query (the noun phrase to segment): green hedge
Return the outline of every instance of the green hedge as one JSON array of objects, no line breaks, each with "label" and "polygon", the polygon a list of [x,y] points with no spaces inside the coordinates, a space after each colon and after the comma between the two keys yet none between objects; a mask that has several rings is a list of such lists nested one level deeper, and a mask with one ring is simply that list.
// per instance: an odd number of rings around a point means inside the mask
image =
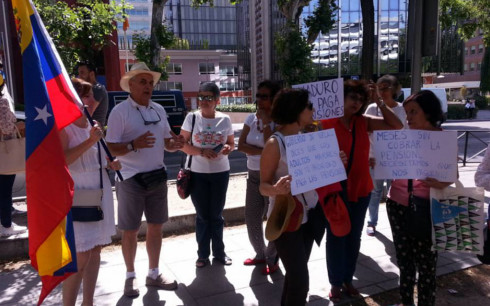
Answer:
[{"label": "green hedge", "polygon": [[[467,113],[464,104],[449,104],[448,107],[447,119],[452,120],[463,119],[467,119]],[[473,110],[473,118],[475,118],[478,111],[478,107]]]},{"label": "green hedge", "polygon": [[475,104],[478,109],[486,109],[488,105],[488,102],[487,98],[479,95],[474,97],[475,101]]},{"label": "green hedge", "polygon": [[256,107],[255,104],[241,104],[237,105],[218,105],[216,109],[217,111],[226,112],[248,112],[252,113],[256,111]]}]

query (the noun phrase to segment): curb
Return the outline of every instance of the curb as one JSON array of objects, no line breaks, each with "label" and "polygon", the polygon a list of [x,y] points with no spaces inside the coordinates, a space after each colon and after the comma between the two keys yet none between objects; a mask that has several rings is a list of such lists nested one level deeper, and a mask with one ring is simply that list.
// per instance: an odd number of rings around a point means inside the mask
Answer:
[{"label": "curb", "polygon": [[[14,260],[29,259],[29,252],[28,233],[6,238],[0,238],[0,250],[2,250],[0,257],[0,262]],[[162,232],[164,237],[175,235],[179,235],[191,233],[195,231],[195,220],[196,216],[195,212],[190,214],[183,214],[169,217],[168,221],[164,223]],[[228,224],[243,224],[245,221],[245,209],[244,205],[239,207],[233,207],[226,209],[224,209],[223,214],[225,221],[225,226]],[[143,220],[138,233],[138,238],[144,238],[146,234],[147,226],[146,220]],[[112,236],[112,244],[119,243],[121,240],[121,233],[118,229],[116,235]]]}]

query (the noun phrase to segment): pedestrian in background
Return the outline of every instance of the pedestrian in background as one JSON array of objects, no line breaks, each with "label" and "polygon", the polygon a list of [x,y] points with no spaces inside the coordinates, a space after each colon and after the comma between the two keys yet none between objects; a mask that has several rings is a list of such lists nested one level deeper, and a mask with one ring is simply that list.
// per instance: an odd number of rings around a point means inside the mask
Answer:
[{"label": "pedestrian in background", "polygon": [[255,257],[246,259],[243,265],[255,265],[267,263],[262,271],[263,275],[273,273],[279,269],[277,261],[277,253],[273,242],[269,242],[267,247],[264,240],[263,222],[269,202],[267,197],[261,195],[259,190],[260,182],[260,160],[263,148],[265,143],[275,130],[275,123],[270,119],[272,102],[277,92],[281,89],[280,85],[272,81],[266,80],[258,84],[258,91],[256,95],[257,112],[253,114],[250,114],[245,121],[238,143],[238,150],[247,154],[247,166],[248,170],[246,195],[245,204],[245,222],[247,226],[248,236],[251,244],[255,252]]},{"label": "pedestrian in background", "polygon": [[334,235],[327,221],[327,240],[326,244],[328,276],[331,287],[329,295],[331,301],[335,303],[340,301],[342,291],[349,296],[359,296],[359,291],[353,286],[352,282],[355,271],[360,248],[363,225],[373,186],[369,170],[369,152],[370,146],[368,133],[378,130],[402,129],[403,125],[399,118],[394,113],[384,102],[381,97],[377,97],[376,104],[382,113],[382,118],[376,118],[367,115],[363,115],[368,103],[368,92],[366,84],[362,81],[348,80],[344,82],[344,117],[322,120],[323,129],[335,128],[335,130],[340,149],[349,157],[347,179],[344,191],[347,197],[346,204],[351,224],[351,232],[345,236],[339,237]]},{"label": "pedestrian in background", "polygon": [[[260,191],[262,195],[269,197],[268,217],[270,217],[276,202],[276,195],[287,195],[291,193],[291,182],[292,178],[288,171],[285,141],[285,136],[296,135],[308,125],[313,124],[313,106],[308,97],[308,91],[301,89],[281,89],[274,99],[270,119],[280,126],[277,130],[267,141],[261,155],[260,168]],[[314,233],[313,222],[309,222],[310,218],[309,211],[323,213],[315,208],[319,197],[314,189],[297,196],[295,202],[300,205],[299,209],[303,212],[300,227],[295,231],[284,231],[274,242],[278,254],[286,270],[281,300],[281,305],[291,306],[296,305],[305,305],[309,287],[309,279],[308,262],[315,237]],[[324,228],[320,228],[323,233]]]},{"label": "pedestrian in background", "polygon": [[215,111],[220,99],[220,90],[214,82],[205,82],[200,85],[198,94],[199,110],[186,116],[180,134],[185,138],[184,152],[193,157],[191,165],[191,189],[190,194],[192,202],[196,210],[196,238],[198,245],[196,267],[201,268],[209,264],[209,257],[211,253],[210,243],[212,245],[212,254],[215,259],[225,265],[232,265],[232,259],[226,255],[223,239],[224,220],[223,213],[229,181],[230,166],[228,156],[234,150],[234,134],[232,124],[228,115]]},{"label": "pedestrian in background", "polygon": [[[401,89],[401,85],[395,76],[389,75],[385,75],[378,79],[376,85],[372,84],[368,85],[370,97],[374,103],[371,103],[366,109],[365,114],[376,117],[382,117],[381,110],[375,102],[379,96],[387,106],[392,109],[392,110],[402,123],[406,123],[406,115],[402,103],[395,101]],[[386,182],[386,189],[388,191],[392,180],[384,179],[374,180],[374,170],[375,162],[373,148],[373,135],[371,132],[370,137],[370,174],[373,179],[373,183],[374,187],[371,193],[371,196],[368,208],[369,214],[366,231],[368,236],[375,236],[378,219],[379,204],[384,193],[384,186]]]},{"label": "pedestrian in background", "polygon": [[[26,232],[27,228],[16,224],[12,221],[13,202],[12,199],[12,190],[16,175],[0,175],[0,236],[7,236],[19,234]],[[3,140],[7,140],[12,138],[17,137],[17,128],[22,135],[25,129],[25,125],[24,122],[17,122],[15,115],[11,110],[10,102],[6,96],[6,91],[4,91],[5,85],[5,80],[2,74],[0,74],[0,135]]]},{"label": "pedestrian in background", "polygon": [[103,128],[106,124],[106,120],[108,109],[108,94],[105,86],[98,82],[96,78],[96,68],[93,64],[86,62],[80,62],[77,66],[78,73],[78,77],[92,85],[92,89],[95,101],[97,101],[93,115],[93,119],[97,121]]},{"label": "pedestrian in background", "polygon": [[[90,222],[73,222],[76,248],[77,267],[78,272],[67,278],[63,283],[63,305],[68,306],[75,305],[80,287],[83,281],[83,296],[82,305],[93,305],[94,294],[100,266],[100,255],[102,246],[112,243],[111,236],[115,235],[114,206],[112,188],[107,172],[103,168],[107,167],[113,170],[118,170],[122,167],[118,159],[112,162],[106,161],[98,143],[104,134],[102,129],[96,121],[94,128],[90,125],[86,117],[84,115],[59,132],[67,164],[76,189],[99,189],[101,184],[103,190],[101,208],[104,216],[102,220]],[[95,102],[91,84],[80,79],[72,79],[73,85],[84,105],[88,107],[89,113],[93,113]]]},{"label": "pedestrian in background", "polygon": [[[408,227],[409,197],[409,181],[411,181],[413,196],[426,199],[429,206],[430,188],[442,189],[450,185],[450,182],[441,182],[430,177],[423,180],[415,180],[399,179],[393,180],[388,194],[387,211],[392,231],[398,266],[400,270],[400,283],[399,292],[402,305],[414,305],[413,290],[418,272],[417,292],[418,298],[418,305],[435,305],[436,279],[437,251],[431,251],[432,239],[430,235],[424,238],[416,237]],[[407,98],[403,103],[407,116],[407,122],[410,129],[434,131],[441,131],[440,125],[444,119],[440,102],[433,92],[424,90]]]}]

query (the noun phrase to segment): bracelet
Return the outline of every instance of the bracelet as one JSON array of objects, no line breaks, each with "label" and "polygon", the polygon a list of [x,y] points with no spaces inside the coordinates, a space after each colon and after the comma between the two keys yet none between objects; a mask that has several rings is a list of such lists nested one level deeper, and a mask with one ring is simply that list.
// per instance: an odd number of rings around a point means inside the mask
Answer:
[{"label": "bracelet", "polygon": [[200,151],[200,155],[203,156],[204,156],[204,148],[201,148]]}]

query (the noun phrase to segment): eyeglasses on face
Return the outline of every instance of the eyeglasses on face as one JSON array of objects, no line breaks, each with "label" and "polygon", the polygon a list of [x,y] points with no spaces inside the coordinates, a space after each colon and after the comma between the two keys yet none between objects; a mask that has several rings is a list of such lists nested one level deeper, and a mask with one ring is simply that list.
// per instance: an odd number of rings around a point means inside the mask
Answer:
[{"label": "eyeglasses on face", "polygon": [[381,91],[386,91],[391,89],[393,87],[390,86],[386,86],[388,87],[378,87],[378,90]]},{"label": "eyeglasses on face", "polygon": [[364,102],[364,98],[360,95],[354,94],[348,94],[346,97],[353,101],[362,103]]},{"label": "eyeglasses on face", "polygon": [[266,100],[270,99],[270,95],[265,94],[261,94],[257,93],[256,96],[257,99],[262,99]]},{"label": "eyeglasses on face", "polygon": [[201,101],[205,101],[210,102],[215,100],[215,97],[211,95],[198,95],[198,100]]},{"label": "eyeglasses on face", "polygon": [[313,103],[309,101],[306,106],[306,108],[310,109],[308,110],[313,110]]},{"label": "eyeglasses on face", "polygon": [[149,108],[152,110],[153,110],[158,118],[157,120],[146,120],[143,116],[141,110],[137,107],[138,112],[139,112],[142,119],[143,119],[144,123],[145,126],[153,124],[156,124],[160,122],[161,120],[161,118],[157,111],[152,107]]}]

